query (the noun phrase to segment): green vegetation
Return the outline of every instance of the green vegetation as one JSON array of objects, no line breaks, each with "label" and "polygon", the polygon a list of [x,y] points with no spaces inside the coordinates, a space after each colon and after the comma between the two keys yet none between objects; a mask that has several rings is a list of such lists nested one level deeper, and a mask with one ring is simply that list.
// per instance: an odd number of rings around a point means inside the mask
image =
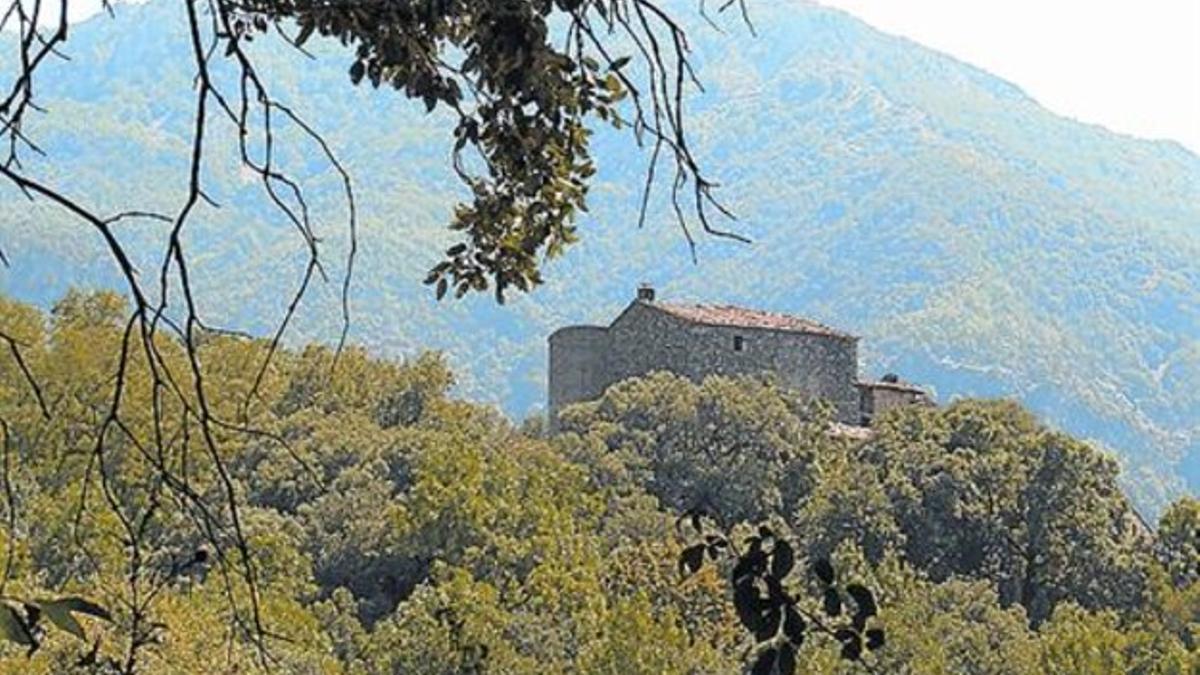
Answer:
[{"label": "green vegetation", "polygon": [[[500,405],[514,418],[545,404],[545,336],[565,324],[608,321],[628,302],[637,281],[653,281],[664,298],[734,303],[809,316],[862,335],[864,376],[891,371],[935,388],[939,396],[1015,397],[1050,425],[1105,446],[1121,457],[1123,485],[1146,517],[1156,518],[1173,498],[1200,490],[1200,347],[1199,158],[1174,144],[1142,142],[1053,116],[1008,83],[906,41],[885,36],[841,13],[797,0],[751,2],[756,38],[734,23],[721,35],[696,15],[694,0],[667,3],[686,21],[705,95],[689,99],[693,149],[740,220],[730,226],[754,240],[745,246],[700,238],[699,265],[693,265],[669,207],[669,177],[652,195],[646,229],[636,230],[639,192],[650,153],[633,153],[627,132],[599,129],[588,147],[597,169],[577,231],[582,243],[544,266],[544,284],[498,310],[486,296],[439,304],[419,284],[463,233],[446,231],[457,203],[472,201],[448,162],[457,116],[440,102],[431,114],[393,91],[349,86],[351,51],[313,36],[306,44],[315,60],[260,38],[248,45],[273,92],[322,131],[354,180],[360,215],[360,249],[351,296],[351,340],[394,359],[440,349],[456,372],[456,395]],[[27,131],[53,159],[27,158],[27,168],[105,212],[128,208],[173,213],[184,185],[193,100],[182,3],[163,0],[116,8],[116,19],[101,17],[72,28],[67,61],[48,59],[36,91],[49,114],[29,116]],[[200,311],[211,324],[269,335],[304,269],[307,252],[229,155],[213,152],[207,165],[208,193],[221,208],[200,207],[188,228]],[[68,287],[123,288],[91,232],[47,205],[30,202],[16,189],[0,186],[0,243],[11,265],[0,269],[0,292],[48,308]],[[303,179],[331,283],[315,282],[287,336],[294,345],[339,339],[345,213],[339,177],[308,151],[302,133],[279,122],[279,168]],[[134,220],[116,228],[141,270],[158,269],[166,225]],[[236,147],[235,130],[215,122],[209,130],[214,147]]]},{"label": "green vegetation", "polygon": [[[679,516],[699,509],[738,547],[765,523],[794,549],[796,564],[780,566],[801,610],[819,612],[822,580],[805,572],[827,556],[835,562],[838,583],[873,589],[887,644],[863,656],[877,673],[1194,673],[1200,664],[1200,585],[1196,563],[1198,503],[1183,499],[1169,508],[1156,534],[1140,530],[1116,484],[1117,465],[1090,446],[1045,427],[1014,403],[971,400],[941,408],[900,411],[880,421],[875,438],[863,444],[827,434],[823,409],[798,404],[766,381],[711,379],[698,385],[663,374],[615,386],[602,400],[567,410],[563,435],[545,439],[536,420],[517,427],[493,409],[451,397],[453,376],[435,353],[397,364],[351,348],[331,372],[332,352],[324,346],[282,351],[273,362],[256,396],[245,402],[266,342],[210,333],[202,337],[200,354],[213,395],[218,447],[240,499],[273,665],[288,673],[731,673],[752,666],[755,640],[742,629],[729,581],[738,577],[733,558],[719,557],[682,576],[679,558],[693,543]],[[154,425],[152,379],[136,367],[129,371],[122,414],[98,446],[125,321],[119,297],[72,293],[50,313],[0,298],[0,327],[17,348],[0,354],[0,417],[4,422],[4,597],[17,598],[85,597],[111,612],[112,623],[77,614],[86,641],[47,625],[32,656],[22,644],[0,646],[0,673],[122,672],[181,673],[252,668],[260,658],[246,621],[244,587],[227,581],[237,562],[226,512],[206,512],[202,505],[224,494],[205,446],[173,397],[161,396],[161,425]],[[841,658],[836,640],[813,631],[794,653],[802,672],[862,672],[863,666]],[[164,363],[187,363],[179,348],[163,337]]]},{"label": "green vegetation", "polygon": [[[1195,477],[1195,274],[1195,156],[1162,145],[1127,143],[1053,119],[1003,82],[874,34],[832,12],[778,2],[766,11],[764,42],[690,50],[676,19],[647,0],[442,1],[419,6],[261,0],[209,6],[160,0],[65,45],[66,23],[47,40],[22,12],[9,123],[10,159],[0,170],[25,201],[2,200],[4,291],[41,307],[0,298],[0,552],[0,673],[161,673],[273,670],[291,673],[841,673],[1196,673],[1198,662],[1200,507],[1193,498],[1166,503]],[[1133,481],[1107,453],[1045,424],[1017,403],[974,399],[884,415],[867,441],[841,436],[821,404],[802,404],[769,381],[713,378],[698,384],[660,373],[612,387],[601,400],[565,411],[562,434],[548,438],[536,417],[516,426],[496,410],[458,397],[482,390],[520,411],[540,399],[537,361],[545,328],[607,312],[628,297],[624,281],[647,269],[679,291],[719,287],[727,299],[816,315],[880,339],[910,377],[960,392],[1018,393],[1060,425],[1129,450]],[[711,249],[702,278],[660,255],[716,210],[699,158],[721,159],[761,249]],[[590,198],[684,227],[642,243],[602,230],[587,255],[560,261]],[[543,285],[542,265],[561,274],[510,314],[474,300],[442,312],[394,295],[416,270],[438,297]],[[611,133],[629,124],[652,156],[649,180],[662,153],[672,189],[638,200],[628,193],[632,159]],[[65,288],[113,285],[112,261],[98,268],[81,224],[102,235],[128,289],[127,297]],[[719,101],[682,115],[694,63],[705,68]],[[1123,479],[1164,516],[1156,533],[1143,524],[1117,485]],[[299,66],[302,51],[271,49],[271,27],[298,32],[278,39],[342,57]],[[429,119],[387,118],[387,100],[421,99]],[[440,347],[473,364],[460,388]],[[393,87],[403,98],[346,90],[348,80]],[[366,345],[342,350],[353,307]],[[361,236],[363,288],[348,284]],[[312,100],[316,115],[293,113],[291,99]],[[302,120],[334,121],[326,137]],[[329,223],[347,223],[347,237],[330,238]],[[42,60],[63,46],[78,59]],[[7,276],[11,258],[34,273]],[[291,315],[307,295],[312,313]]]}]

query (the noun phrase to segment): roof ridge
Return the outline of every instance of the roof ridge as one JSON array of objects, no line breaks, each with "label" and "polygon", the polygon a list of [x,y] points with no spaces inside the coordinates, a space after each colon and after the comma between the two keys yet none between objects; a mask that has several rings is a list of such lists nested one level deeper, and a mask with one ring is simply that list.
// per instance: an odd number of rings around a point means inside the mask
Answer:
[{"label": "roof ridge", "polygon": [[650,305],[679,318],[696,323],[711,325],[740,327],[754,329],[772,330],[823,335],[848,339],[857,339],[853,335],[837,329],[813,319],[783,312],[745,307],[731,304],[677,303],[663,302],[651,302]]}]

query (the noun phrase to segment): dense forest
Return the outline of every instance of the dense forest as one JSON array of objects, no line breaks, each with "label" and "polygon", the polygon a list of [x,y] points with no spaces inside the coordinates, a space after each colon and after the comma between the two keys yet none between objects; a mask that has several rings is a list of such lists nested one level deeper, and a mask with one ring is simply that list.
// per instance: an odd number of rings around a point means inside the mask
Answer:
[{"label": "dense forest", "polygon": [[[351,337],[379,354],[400,358],[427,349],[444,350],[462,396],[500,405],[513,418],[525,417],[545,402],[544,336],[566,324],[608,322],[627,304],[636,282],[651,281],[667,298],[758,307],[807,316],[861,335],[865,374],[899,373],[944,395],[1015,396],[1047,423],[1107,447],[1122,459],[1122,485],[1144,514],[1157,519],[1174,497],[1200,493],[1200,265],[1200,198],[1200,157],[1175,144],[1137,140],[1052,114],[1011,83],[909,41],[878,32],[847,14],[801,0],[750,2],[754,34],[710,0],[719,31],[697,14],[697,0],[663,2],[689,30],[698,78],[705,88],[686,97],[694,150],[739,220],[720,224],[754,240],[748,245],[700,236],[694,265],[670,205],[670,174],[652,193],[645,228],[638,229],[638,206],[652,148],[636,149],[629,132],[596,122],[590,148],[597,168],[579,225],[580,244],[544,264],[545,285],[498,308],[487,294],[439,304],[419,284],[458,235],[445,228],[464,192],[449,160],[456,114],[382,88],[350,84],[351,50],[315,34],[305,45],[315,60],[265,35],[246,45],[275,94],[319,129],[354,181],[360,220]],[[159,0],[127,6],[75,26],[63,51],[71,60],[47,59],[35,91],[48,114],[31,116],[25,130],[49,156],[26,155],[27,168],[105,213],[129,209],[173,213],[186,180],[195,69],[187,51],[186,3]],[[187,239],[197,253],[192,281],[207,320],[262,336],[274,331],[306,266],[308,250],[238,164],[236,128],[211,124],[206,191],[221,208],[199,207]],[[0,246],[12,266],[0,269],[0,292],[47,308],[70,287],[125,288],[94,234],[61,210],[0,181]],[[286,335],[293,346],[338,340],[346,240],[340,178],[298,130],[277,119],[276,162],[302,181],[331,283],[313,283]],[[169,223],[124,220],[116,232],[139,269],[158,267]],[[214,69],[233,91],[238,74],[231,59],[217,59]],[[0,81],[21,60],[0,57]],[[625,71],[642,73],[637,58]]]},{"label": "dense forest", "polygon": [[[120,415],[110,415],[112,378],[130,322],[119,295],[70,292],[49,312],[0,297],[0,431],[3,435],[3,562],[0,673],[241,673],[264,661],[287,673],[734,673],[750,667],[762,646],[743,627],[728,581],[734,559],[716,556],[699,567],[682,558],[698,535],[680,522],[699,512],[734,543],[767,526],[797,551],[784,585],[813,613],[821,602],[812,565],[831,559],[839,580],[873,589],[887,643],[851,662],[839,653],[837,639],[814,631],[795,653],[804,673],[1196,673],[1200,666],[1200,501],[1178,499],[1152,528],[1141,523],[1118,487],[1118,465],[1111,456],[1045,425],[1012,401],[962,400],[942,407],[896,410],[878,420],[868,441],[831,433],[827,411],[760,380],[712,378],[698,384],[663,373],[618,384],[600,400],[565,410],[562,434],[548,438],[540,418],[513,423],[494,408],[452,397],[453,374],[436,352],[401,362],[319,346],[280,350],[255,386],[268,341],[207,331],[198,343],[210,394],[212,447],[186,410],[188,397],[163,396],[141,362],[129,360]],[[253,564],[254,588],[238,584],[230,513],[237,513]],[[209,511],[203,505],[222,499],[226,480],[242,503],[238,510]],[[165,367],[188,362],[165,333],[159,339]],[[247,626],[251,600],[260,634]]]}]

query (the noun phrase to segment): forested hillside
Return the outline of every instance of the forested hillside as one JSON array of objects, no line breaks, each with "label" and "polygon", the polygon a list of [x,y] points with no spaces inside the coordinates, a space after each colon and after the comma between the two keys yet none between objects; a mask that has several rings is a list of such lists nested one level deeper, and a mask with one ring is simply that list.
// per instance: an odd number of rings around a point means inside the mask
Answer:
[{"label": "forested hillside", "polygon": [[[279,352],[259,392],[243,407],[266,342],[212,334],[201,342],[221,458],[241,500],[270,665],[286,673],[736,673],[759,654],[729,583],[733,558],[717,554],[696,571],[684,554],[695,538],[680,517],[702,509],[739,548],[767,526],[792,547],[780,587],[808,618],[831,610],[818,561],[832,561],[837,584],[872,589],[886,642],[848,661],[838,640],[812,626],[794,653],[801,673],[1057,673],[1186,675],[1200,667],[1199,503],[1178,500],[1151,534],[1136,526],[1110,456],[1044,425],[1011,401],[964,400],[947,407],[898,410],[878,421],[876,438],[864,444],[829,434],[826,414],[761,381],[712,378],[698,385],[664,373],[613,387],[602,400],[567,410],[563,435],[547,440],[536,420],[519,429],[493,409],[452,396],[454,374],[432,353],[397,363],[350,349],[331,372],[332,352],[321,345]],[[118,296],[71,293],[48,314],[0,297],[0,317],[22,358],[0,354],[0,425],[3,459],[0,673],[241,673],[260,662],[243,587],[229,581],[237,572],[228,519],[201,506],[220,499],[222,479],[194,421],[170,398],[158,419],[147,412],[156,393],[144,368],[133,368],[123,385],[130,404],[100,446],[94,437],[110,403],[111,372],[120,354],[126,311]],[[795,625],[757,627],[764,649],[795,637]],[[163,367],[182,366],[184,356],[162,337]],[[89,598],[76,620],[62,610],[61,596]],[[861,596],[848,592],[834,608],[848,613]]]},{"label": "forested hillside", "polygon": [[[1177,145],[1134,140],[1053,116],[1006,82],[906,41],[886,36],[839,12],[791,1],[751,3],[757,38],[737,26],[718,34],[697,17],[692,31],[706,93],[693,98],[693,141],[740,221],[728,225],[753,239],[750,245],[702,238],[695,265],[659,188],[644,231],[634,227],[646,156],[630,151],[629,138],[612,131],[595,138],[600,172],[578,246],[546,268],[547,285],[500,308],[483,298],[438,305],[419,283],[452,235],[444,230],[458,190],[442,145],[448,121],[386,91],[350,88],[343,53],[314,41],[315,60],[270,42],[255,44],[275,92],[323,131],[356,180],[362,223],[360,259],[353,288],[353,341],[380,355],[412,356],[424,348],[444,350],[459,379],[458,394],[494,403],[518,419],[544,404],[545,335],[562,324],[607,321],[627,302],[637,281],[653,281],[665,298],[734,303],[806,315],[863,335],[867,375],[892,370],[933,386],[942,399],[982,395],[1015,397],[1057,427],[1113,448],[1125,466],[1122,480],[1145,513],[1158,514],[1171,497],[1200,487],[1200,289],[1200,160]],[[175,208],[186,167],[190,78],[176,2],[118,7],[116,20],[100,17],[76,27],[67,47],[72,61],[48,64],[40,95],[50,114],[31,118],[29,130],[53,160],[28,162],[101,210]],[[286,235],[289,225],[269,213],[231,155],[209,158],[215,208],[203,207],[188,232],[204,316],[211,323],[263,334],[278,321],[305,262],[302,246]],[[17,190],[0,187],[0,245],[11,265],[0,268],[0,292],[47,307],[71,285],[113,287],[115,274],[92,235],[57,211],[28,203]],[[280,162],[303,177],[328,247],[326,263],[335,278],[346,238],[337,176],[282,131]],[[340,287],[333,281],[314,289],[291,334],[292,344],[338,336]],[[157,223],[130,221],[117,234],[141,253],[163,233]],[[230,140],[231,129],[213,125],[212,136]]]}]

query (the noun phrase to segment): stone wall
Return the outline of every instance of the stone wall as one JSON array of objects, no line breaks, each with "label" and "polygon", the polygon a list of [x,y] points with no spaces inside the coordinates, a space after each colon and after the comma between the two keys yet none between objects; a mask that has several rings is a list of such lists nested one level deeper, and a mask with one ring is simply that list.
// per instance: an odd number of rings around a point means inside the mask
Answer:
[{"label": "stone wall", "polygon": [[551,429],[556,428],[559,412],[572,403],[597,399],[614,383],[662,370],[699,382],[711,375],[728,376],[774,374],[786,388],[833,403],[837,422],[860,425],[874,413],[891,407],[922,402],[921,390],[880,383],[858,383],[858,337],[777,329],[738,327],[694,322],[655,307],[651,295],[633,301],[608,328],[597,325],[577,325],[555,331],[550,337],[550,380],[548,386]]},{"label": "stone wall", "polygon": [[598,326],[574,326],[560,329],[549,337],[548,390],[549,422],[552,430],[557,427],[557,417],[562,408],[572,403],[599,398],[610,383],[607,370],[608,332],[606,328]]},{"label": "stone wall", "polygon": [[924,390],[910,385],[885,382],[867,382],[859,384],[861,419],[860,423],[867,425],[876,417],[886,411],[897,407],[917,405],[933,405],[932,401]]},{"label": "stone wall", "polygon": [[[551,429],[557,428],[557,414],[568,404],[599,398],[607,387],[628,378],[642,376],[655,371],[668,371],[698,382],[711,375],[737,376],[771,373],[784,385],[806,395],[826,400],[834,406],[837,421],[857,425],[862,419],[860,392],[857,387],[857,339],[853,337],[762,328],[710,325],[689,321],[657,308],[650,300],[643,298],[632,303],[609,327],[579,326],[560,329],[549,338],[549,414]],[[875,405],[888,405],[890,401],[871,399]]]},{"label": "stone wall", "polygon": [[708,375],[734,376],[773,373],[789,388],[826,400],[834,405],[838,421],[856,424],[859,418],[859,397],[854,385],[857,378],[857,341],[853,338],[757,328],[706,325],[690,322],[658,310],[646,303],[636,301],[609,328],[608,383],[665,369],[698,382]]},{"label": "stone wall", "polygon": [[654,371],[667,371],[690,377],[695,367],[691,356],[692,348],[688,322],[655,309],[645,301],[635,301],[609,327],[609,350],[607,375],[611,384],[633,377],[642,376]]}]

